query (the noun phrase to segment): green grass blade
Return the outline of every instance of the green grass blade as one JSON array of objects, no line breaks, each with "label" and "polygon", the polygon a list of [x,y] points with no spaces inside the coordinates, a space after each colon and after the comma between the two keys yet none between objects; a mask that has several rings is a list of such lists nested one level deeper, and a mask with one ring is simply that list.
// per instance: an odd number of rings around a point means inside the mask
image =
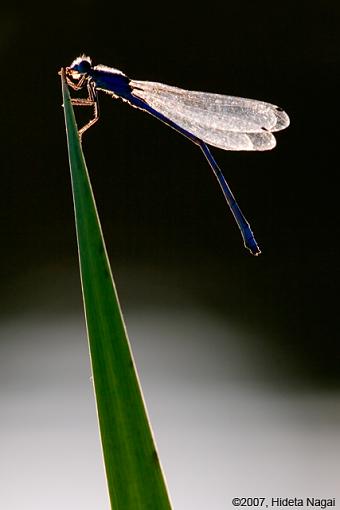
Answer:
[{"label": "green grass blade", "polygon": [[165,482],[159,462],[132,357],[124,323],[109,263],[93,194],[79,138],[73,110],[67,85],[62,76],[62,87],[74,205],[82,288],[93,376],[100,430],[108,486],[112,510],[172,510]]}]

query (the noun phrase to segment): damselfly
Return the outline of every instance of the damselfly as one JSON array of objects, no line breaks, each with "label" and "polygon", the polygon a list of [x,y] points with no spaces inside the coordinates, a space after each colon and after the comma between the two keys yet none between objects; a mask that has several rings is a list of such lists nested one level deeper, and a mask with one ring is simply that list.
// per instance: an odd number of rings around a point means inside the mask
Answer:
[{"label": "damselfly", "polygon": [[245,246],[254,256],[261,253],[248,222],[241,211],[220,169],[207,146],[213,146],[226,150],[235,150],[260,151],[272,149],[276,145],[276,141],[272,133],[286,128],[289,124],[289,116],[280,108],[267,102],[218,94],[190,91],[154,82],[132,80],[119,70],[101,65],[93,66],[90,58],[84,55],[74,60],[66,70],[67,84],[77,91],[87,86],[88,98],[72,98],[73,105],[94,106],[94,117],[78,131],[80,136],[99,119],[97,91],[102,91],[127,102],[132,106],[147,112],[182,134],[200,147],[217,179],[242,235]]}]

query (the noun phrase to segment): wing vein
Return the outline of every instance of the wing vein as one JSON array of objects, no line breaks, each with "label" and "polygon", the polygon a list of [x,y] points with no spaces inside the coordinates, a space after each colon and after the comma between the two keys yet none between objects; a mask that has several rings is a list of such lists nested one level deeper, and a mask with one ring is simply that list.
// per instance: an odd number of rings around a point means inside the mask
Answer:
[{"label": "wing vein", "polygon": [[190,132],[208,144],[227,150],[267,150],[273,148],[276,143],[275,138],[271,133],[283,129],[289,125],[289,119],[286,113],[275,105],[261,101],[225,95],[184,90],[176,87],[165,85],[160,83],[131,80],[132,94],[145,102],[184,129]]}]

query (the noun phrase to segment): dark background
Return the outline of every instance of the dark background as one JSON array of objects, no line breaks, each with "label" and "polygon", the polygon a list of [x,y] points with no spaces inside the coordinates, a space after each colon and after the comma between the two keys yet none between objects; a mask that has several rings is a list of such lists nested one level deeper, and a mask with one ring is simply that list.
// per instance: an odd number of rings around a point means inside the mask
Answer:
[{"label": "dark background", "polygon": [[[160,286],[165,285],[162,275],[171,275],[172,283],[195,295],[205,306],[241,320],[249,330],[261,328],[272,347],[284,352],[286,363],[309,380],[327,384],[339,384],[339,346],[337,330],[338,238],[338,172],[337,168],[340,17],[339,2],[255,2],[194,4],[97,4],[86,2],[47,6],[2,7],[1,26],[2,84],[2,176],[1,221],[2,313],[14,311],[27,291],[37,292],[25,278],[29,274],[37,283],[37,272],[46,267],[76,274],[77,266],[74,227],[58,70],[84,51],[97,62],[121,69],[132,78],[159,81],[189,89],[217,92],[265,100],[281,106],[290,114],[291,127],[277,136],[278,146],[273,152],[257,154],[213,151],[254,231],[264,254],[255,259],[245,251],[238,231],[203,156],[191,143],[150,117],[106,96],[101,98],[101,120],[85,137],[84,147],[112,264],[132,264],[143,272],[151,268]],[[124,274],[115,274],[123,299],[143,299],[138,288],[125,289]]]},{"label": "dark background", "polygon": [[291,126],[277,135],[277,148],[267,153],[236,153],[212,150],[254,232],[263,254],[255,258],[244,249],[240,234],[206,161],[198,148],[152,117],[101,94],[101,121],[85,135],[83,144],[111,263],[158,445],[176,510],[228,510],[232,496],[339,497],[338,481],[340,446],[338,295],[339,271],[338,169],[339,123],[340,5],[337,0],[268,2],[95,3],[2,4],[0,20],[1,81],[1,180],[0,221],[1,235],[0,368],[1,486],[0,506],[6,510],[104,508],[108,505],[100,454],[81,299],[74,220],[59,76],[59,69],[84,52],[95,62],[120,69],[132,78],[166,83],[188,89],[223,93],[264,100],[281,106],[290,114]]}]

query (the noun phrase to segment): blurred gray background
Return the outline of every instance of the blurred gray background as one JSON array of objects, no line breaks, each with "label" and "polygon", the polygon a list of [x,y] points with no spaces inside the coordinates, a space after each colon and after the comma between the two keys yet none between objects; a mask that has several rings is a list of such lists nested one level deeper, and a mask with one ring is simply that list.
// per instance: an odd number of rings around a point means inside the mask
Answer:
[{"label": "blurred gray background", "polygon": [[264,254],[257,258],[248,255],[219,189],[199,149],[151,117],[107,96],[101,98],[101,120],[86,136],[84,147],[111,263],[156,440],[175,510],[231,509],[233,496],[339,498],[340,398],[338,311],[339,262],[338,177],[337,173],[340,7],[338,1],[210,3],[202,8],[194,4],[93,4],[86,0],[65,5],[9,5],[0,7],[0,48],[2,60],[2,192],[0,204],[1,248],[0,371],[0,508],[6,510],[109,509],[98,431],[81,298],[72,204],[58,69],[85,51],[95,62],[118,68],[132,78],[159,81],[184,88],[251,97],[279,104],[290,114],[292,125],[277,136],[278,147],[268,154],[213,152],[253,229]]}]

